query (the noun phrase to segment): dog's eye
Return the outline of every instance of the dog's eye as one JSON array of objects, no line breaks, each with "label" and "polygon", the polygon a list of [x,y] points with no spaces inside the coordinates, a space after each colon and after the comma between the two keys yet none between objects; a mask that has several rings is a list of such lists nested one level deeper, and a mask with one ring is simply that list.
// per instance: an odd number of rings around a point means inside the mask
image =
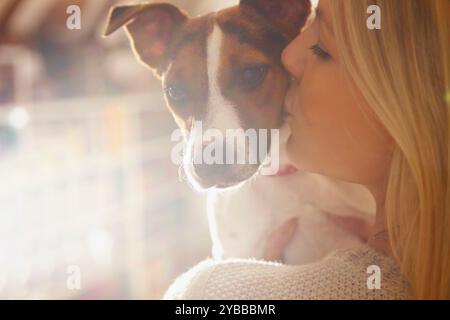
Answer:
[{"label": "dog's eye", "polygon": [[179,85],[172,85],[164,88],[164,91],[166,95],[167,96],[172,100],[176,101],[180,101],[186,99],[187,97],[187,91],[183,86]]},{"label": "dog's eye", "polygon": [[255,89],[261,85],[265,78],[270,67],[266,65],[256,65],[258,66],[253,66],[242,69],[239,73],[237,81],[238,86],[246,90],[251,90]]}]

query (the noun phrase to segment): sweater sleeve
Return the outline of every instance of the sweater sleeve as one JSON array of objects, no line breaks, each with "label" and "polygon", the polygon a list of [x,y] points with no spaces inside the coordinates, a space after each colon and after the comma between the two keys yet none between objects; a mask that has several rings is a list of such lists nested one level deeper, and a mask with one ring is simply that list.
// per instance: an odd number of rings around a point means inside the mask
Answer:
[{"label": "sweater sleeve", "polygon": [[198,264],[194,267],[177,278],[169,288],[165,294],[163,300],[199,300],[203,299],[202,294],[207,285],[207,281],[215,269],[219,264],[212,259],[208,259]]},{"label": "sweater sleeve", "polygon": [[[291,266],[263,261],[249,260],[227,260],[221,261],[207,260],[202,262],[181,276],[174,282],[166,293],[163,299],[198,300],[296,300],[321,299],[410,299],[409,288],[392,260],[370,251],[356,253],[351,251],[333,254],[320,262],[301,266]],[[381,269],[382,281],[381,289],[369,289],[367,285],[367,267],[374,264],[378,265]]]}]

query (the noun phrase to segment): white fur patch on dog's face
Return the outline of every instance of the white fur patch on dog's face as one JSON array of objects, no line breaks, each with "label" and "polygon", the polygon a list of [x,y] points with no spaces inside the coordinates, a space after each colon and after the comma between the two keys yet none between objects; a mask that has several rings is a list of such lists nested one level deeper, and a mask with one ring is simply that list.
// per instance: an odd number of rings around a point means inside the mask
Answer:
[{"label": "white fur patch on dog's face", "polygon": [[[207,83],[208,85],[205,112],[202,123],[202,130],[191,130],[188,141],[187,150],[184,160],[185,171],[189,180],[194,187],[201,190],[194,176],[199,174],[194,172],[195,170],[193,164],[200,155],[197,153],[202,150],[195,149],[195,146],[210,144],[211,135],[205,134],[209,129],[211,134],[211,132],[219,132],[224,139],[222,142],[226,144],[231,142],[227,140],[227,130],[242,129],[243,124],[240,118],[237,106],[223,95],[223,80],[223,76],[222,72],[226,72],[228,65],[224,60],[226,56],[224,44],[225,35],[219,25],[215,23],[211,31],[206,40],[206,59]],[[229,177],[223,176],[224,181],[231,178],[242,177],[242,181],[246,179],[256,172],[256,167],[253,165],[238,165],[228,172]],[[244,140],[244,145],[237,144],[236,149],[244,153],[246,160],[250,151],[248,149],[248,141]],[[205,179],[209,177],[199,177]],[[227,161],[224,157],[223,162]],[[217,177],[212,178],[217,180]]]},{"label": "white fur patch on dog's face", "polygon": [[237,107],[223,96],[219,80],[220,78],[221,66],[224,65],[222,61],[223,51],[224,35],[220,27],[216,24],[214,24],[213,29],[207,40],[207,61],[208,91],[208,98],[206,110],[206,119],[205,124],[206,128],[212,128],[220,130],[224,135],[226,130],[227,129],[237,129],[242,127],[237,111]]}]

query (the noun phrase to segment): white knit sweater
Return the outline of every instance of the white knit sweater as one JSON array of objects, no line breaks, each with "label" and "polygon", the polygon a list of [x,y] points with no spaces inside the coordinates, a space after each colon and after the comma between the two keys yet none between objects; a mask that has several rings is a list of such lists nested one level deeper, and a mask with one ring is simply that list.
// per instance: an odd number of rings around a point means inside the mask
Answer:
[{"label": "white knit sweater", "polygon": [[[206,299],[214,300],[218,299],[231,300],[254,300],[317,299],[411,299],[410,289],[407,282],[401,274],[394,260],[365,245],[356,248],[336,251],[317,263],[299,266],[291,266],[263,261],[249,260],[231,260],[219,261],[207,260],[202,262],[181,276],[174,282],[166,293],[164,299],[202,300]],[[381,289],[369,289],[367,283],[369,275],[367,269],[371,264],[379,267],[381,271]]]}]

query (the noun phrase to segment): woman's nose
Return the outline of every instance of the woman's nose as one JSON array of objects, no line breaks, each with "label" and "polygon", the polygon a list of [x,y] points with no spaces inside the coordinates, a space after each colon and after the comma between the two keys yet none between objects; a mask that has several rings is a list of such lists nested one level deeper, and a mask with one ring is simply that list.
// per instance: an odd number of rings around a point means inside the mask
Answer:
[{"label": "woman's nose", "polygon": [[311,56],[311,52],[310,47],[317,43],[318,33],[318,26],[315,20],[308,28],[303,30],[296,38],[289,43],[282,53],[282,62],[285,68],[291,75],[300,80],[301,80],[308,60]]},{"label": "woman's nose", "polygon": [[299,35],[283,50],[282,55],[282,62],[286,70],[293,76],[297,78],[300,78],[302,74],[305,57],[305,53],[303,52],[302,45],[301,36]]}]

